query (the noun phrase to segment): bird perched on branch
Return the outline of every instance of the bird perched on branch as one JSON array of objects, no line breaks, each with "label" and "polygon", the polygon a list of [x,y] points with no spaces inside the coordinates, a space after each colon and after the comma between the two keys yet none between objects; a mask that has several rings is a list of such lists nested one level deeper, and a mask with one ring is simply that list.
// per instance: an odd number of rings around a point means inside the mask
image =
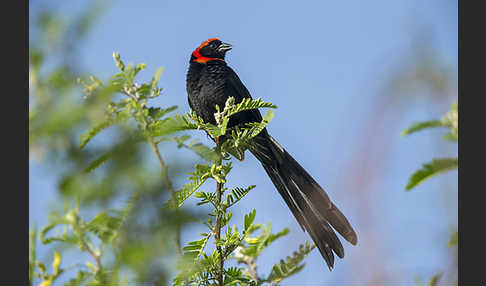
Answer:
[{"label": "bird perched on branch", "polygon": [[[334,251],[340,259],[344,257],[344,249],[334,230],[338,232],[353,245],[357,245],[357,235],[346,218],[331,200],[324,190],[294,158],[264,129],[251,142],[248,149],[260,162],[276,188],[290,209],[304,231],[308,232],[331,270],[334,264]],[[225,60],[225,54],[233,47],[215,38],[211,38],[203,43],[192,52],[186,82],[189,104],[193,111],[206,122],[216,124],[214,116],[217,104],[222,111],[229,97],[234,97],[235,103],[239,103],[245,98],[251,98],[251,95],[238,76],[227,64]],[[252,122],[260,122],[262,117],[258,109],[253,109],[240,112],[231,116],[227,128]]]}]

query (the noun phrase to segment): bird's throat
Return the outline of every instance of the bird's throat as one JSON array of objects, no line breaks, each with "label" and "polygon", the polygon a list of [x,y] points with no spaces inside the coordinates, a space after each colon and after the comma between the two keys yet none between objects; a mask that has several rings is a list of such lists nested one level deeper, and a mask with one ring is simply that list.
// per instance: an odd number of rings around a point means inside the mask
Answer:
[{"label": "bird's throat", "polygon": [[209,61],[216,60],[220,61],[225,62],[223,59],[219,58],[214,58],[206,57],[202,56],[199,52],[199,49],[196,49],[193,53],[192,55],[196,58],[194,61],[200,63],[205,64]]}]

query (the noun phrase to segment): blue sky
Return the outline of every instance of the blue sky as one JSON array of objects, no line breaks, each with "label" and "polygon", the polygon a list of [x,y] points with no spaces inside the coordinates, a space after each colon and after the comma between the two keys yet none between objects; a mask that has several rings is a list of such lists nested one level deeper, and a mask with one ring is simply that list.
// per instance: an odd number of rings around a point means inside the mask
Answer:
[{"label": "blue sky", "polygon": [[[410,174],[422,164],[434,158],[457,155],[457,145],[439,141],[440,131],[433,130],[402,138],[399,133],[412,122],[437,118],[447,111],[450,102],[446,100],[438,107],[416,97],[411,102],[400,118],[392,115],[404,106],[389,105],[378,127],[394,126],[393,138],[373,138],[381,132],[372,132],[363,137],[363,129],[393,70],[408,62],[418,37],[423,35],[445,67],[455,71],[457,81],[457,1],[185,1],[113,1],[81,48],[81,62],[84,69],[106,77],[116,71],[111,56],[114,51],[120,52],[125,62],[146,62],[148,66],[141,79],[149,79],[158,66],[164,66],[165,70],[160,82],[164,95],[156,100],[162,106],[178,104],[180,113],[188,111],[185,79],[190,53],[204,40],[215,36],[233,45],[233,50],[228,53],[227,62],[239,75],[254,98],[259,97],[279,105],[268,130],[314,177],[327,191],[357,230],[359,242],[355,247],[343,241],[346,257],[335,262],[335,269],[330,273],[317,250],[309,256],[305,269],[282,285],[373,285],[373,266],[389,276],[394,285],[413,285],[413,276],[429,277],[446,267],[449,251],[445,248],[452,226],[457,225],[457,170],[426,182],[411,192],[404,192],[404,187]],[[254,207],[257,211],[256,221],[265,223],[271,219],[275,231],[288,226],[292,232],[266,251],[260,262],[262,271],[268,273],[271,265],[311,238],[299,226],[255,158],[248,156],[247,160],[236,163],[230,179],[233,185],[257,184],[257,189],[246,197],[234,214],[236,221]],[[348,168],[357,150],[368,138],[385,142],[389,155],[378,168],[381,175],[363,190],[364,195],[355,198],[356,190],[343,189],[345,182],[359,175],[359,168]],[[29,174],[29,222],[46,223],[48,201],[55,199],[55,177],[32,159]],[[68,17],[83,7],[87,1],[33,1],[31,10],[50,4]],[[372,204],[365,224],[356,207],[365,202]],[[192,228],[182,238],[188,242],[199,232]],[[376,246],[379,253],[372,261],[368,259]],[[209,143],[202,133],[200,139]],[[373,169],[373,161],[366,165]]]}]

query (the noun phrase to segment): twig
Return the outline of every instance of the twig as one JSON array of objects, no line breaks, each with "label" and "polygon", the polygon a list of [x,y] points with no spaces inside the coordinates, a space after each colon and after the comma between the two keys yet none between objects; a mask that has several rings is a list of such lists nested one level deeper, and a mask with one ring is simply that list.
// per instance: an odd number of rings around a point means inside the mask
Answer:
[{"label": "twig", "polygon": [[211,231],[215,236],[216,231],[215,230],[209,223],[205,222],[202,223],[207,226]]},{"label": "twig", "polygon": [[76,211],[74,219],[74,223],[72,226],[75,234],[79,234],[80,238],[79,238],[81,245],[80,249],[85,250],[90,254],[88,255],[92,256],[95,261],[96,266],[95,273],[95,274],[102,270],[101,257],[100,259],[101,254],[97,254],[93,251],[84,238],[82,234],[82,232],[79,225],[79,219],[78,215],[79,209],[79,196],[76,205]]},{"label": "twig", "polygon": [[[238,263],[246,264],[247,268],[245,272],[248,275],[254,280],[258,283],[261,282],[272,282],[261,278],[258,275],[257,268],[256,259],[252,257],[244,255],[240,253],[242,255],[236,259]],[[272,285],[272,283],[269,284]]]},{"label": "twig", "polygon": [[[159,164],[161,168],[161,174],[163,179],[167,185],[169,191],[174,204],[177,204],[176,196],[176,192],[169,177],[168,172],[168,167],[165,163],[159,151],[157,144],[150,135],[146,136],[147,140],[151,147],[158,160]],[[183,252],[182,249],[180,236],[181,230],[179,225],[176,225],[175,238],[176,249],[179,256],[183,256]],[[133,92],[129,90],[125,90],[126,94],[135,101],[140,102],[139,98],[136,94],[136,91]],[[145,126],[149,126],[151,120],[144,116],[143,119]],[[141,102],[142,109],[146,109],[145,102]],[[174,211],[177,216],[178,213],[178,209],[176,206]],[[188,285],[188,281],[185,279],[185,285]]]},{"label": "twig", "polygon": [[[176,193],[171,181],[168,175],[168,168],[163,159],[155,142],[149,134],[146,138],[158,160],[159,164],[161,168],[161,173],[162,177],[165,182],[173,200],[175,203],[177,202],[175,193]],[[177,252],[181,257],[183,254],[181,249],[180,234],[180,227],[176,225],[176,229],[175,236],[176,234],[175,240]],[[145,103],[140,101],[138,96],[136,96],[136,91],[127,90],[125,90],[125,94],[135,101],[141,103],[142,109],[146,109]],[[145,126],[149,125],[151,120],[144,116],[143,119]],[[177,208],[175,208],[175,212],[177,215]]]},{"label": "twig", "polygon": [[[154,141],[152,137],[147,137],[147,139],[152,148],[152,149],[156,156],[159,162],[160,168],[161,166],[162,172],[161,170],[163,180],[167,183],[167,187],[171,195],[172,199],[175,203],[177,202],[176,197],[175,191],[173,187],[172,183],[168,175],[168,168],[163,159],[159,151],[157,146]],[[180,227],[176,226],[177,228],[175,234],[176,232],[176,246],[178,254],[181,256],[183,255],[181,248],[180,235]],[[176,207],[175,209],[176,215],[178,211]]]},{"label": "twig", "polygon": [[[217,209],[216,207],[217,214],[216,229],[215,237],[216,241],[220,240],[221,228],[221,201],[222,197],[223,183],[217,182],[216,190],[217,194]],[[217,250],[219,254],[219,263],[218,276],[219,286],[223,286],[223,279],[224,261],[223,252],[221,246],[217,246]],[[215,138],[217,150],[220,146],[219,142],[219,138]],[[218,165],[219,167],[222,163],[222,159],[223,158],[219,157],[218,161]]]},{"label": "twig", "polygon": [[100,271],[102,267],[100,259],[100,256],[95,253],[88,245],[84,239],[81,239],[81,243],[83,248],[94,258],[96,265],[96,269],[95,274],[99,272]]}]

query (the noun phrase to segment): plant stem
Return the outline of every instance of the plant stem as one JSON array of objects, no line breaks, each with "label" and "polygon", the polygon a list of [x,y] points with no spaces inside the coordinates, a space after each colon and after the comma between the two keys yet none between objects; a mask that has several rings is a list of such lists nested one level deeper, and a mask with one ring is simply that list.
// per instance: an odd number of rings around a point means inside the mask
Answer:
[{"label": "plant stem", "polygon": [[81,242],[83,248],[92,256],[95,261],[96,265],[96,272],[94,273],[98,273],[100,271],[102,266],[101,265],[100,256],[95,253],[94,252],[88,245],[85,241],[86,240],[82,239]]},{"label": "plant stem", "polygon": [[258,277],[257,270],[256,259],[252,257],[246,257],[248,258],[244,261],[246,265],[247,263],[248,269],[247,269],[249,276],[251,276],[255,281],[259,282],[260,278]]},{"label": "plant stem", "polygon": [[[216,229],[215,237],[216,241],[220,240],[221,228],[221,222],[222,216],[221,218],[222,207],[221,203],[223,187],[223,183],[217,182],[216,188],[217,196],[217,209],[216,207],[217,214]],[[219,286],[223,286],[223,279],[224,261],[223,252],[221,246],[217,246],[217,250],[219,255],[219,263],[218,276]],[[222,156],[220,156],[217,162],[217,165],[220,166],[222,165]],[[219,138],[216,138],[216,147],[219,151],[220,144],[219,146]]]},{"label": "plant stem", "polygon": [[[159,164],[161,168],[161,174],[163,179],[166,183],[172,199],[175,203],[177,202],[174,188],[168,174],[168,168],[163,159],[160,153],[157,145],[149,134],[146,138],[158,160]],[[177,224],[175,234],[176,235],[175,240],[177,252],[180,256],[183,255],[181,248],[180,237],[180,228]],[[132,93],[128,92],[126,94],[135,101],[141,104],[141,109],[146,109],[145,102],[140,102],[139,98]],[[150,119],[144,116],[142,121],[147,127],[151,123]],[[175,207],[175,212],[177,216],[178,207]]]},{"label": "plant stem", "polygon": [[[157,146],[152,137],[148,137],[147,139],[149,143],[159,162],[162,172],[161,170],[163,180],[167,183],[167,187],[171,195],[173,202],[175,203],[177,202],[174,188],[170,179],[168,175],[168,168],[163,159],[161,155]],[[177,251],[179,255],[183,254],[181,249],[180,236],[180,228],[178,225],[175,233],[176,237],[175,239]],[[176,207],[175,209],[176,215],[178,210]]]},{"label": "plant stem", "polygon": [[[219,266],[218,277],[219,285],[222,286],[223,284],[223,279],[224,259],[223,254],[221,246],[217,246],[217,250],[219,254]],[[216,232],[215,236],[216,240],[220,240],[221,226],[221,213],[219,209],[216,211],[218,212],[216,226]],[[222,183],[217,183],[217,191],[218,209],[221,205],[222,189],[223,185]]]},{"label": "plant stem", "polygon": [[[161,174],[163,179],[166,183],[172,199],[175,205],[177,202],[176,197],[176,193],[168,174],[168,167],[165,163],[160,153],[157,145],[149,134],[146,138],[158,160],[159,164],[161,168]],[[176,249],[179,256],[183,255],[180,236],[181,230],[179,225],[176,225],[175,235],[175,239]],[[126,94],[135,101],[140,103],[139,98],[132,94],[128,93]],[[142,120],[145,124],[145,126],[148,126],[151,120],[144,116]],[[176,218],[178,213],[178,208],[174,207]],[[141,107],[145,110],[145,103],[142,103]],[[184,285],[188,285],[187,279]]]},{"label": "plant stem", "polygon": [[80,247],[81,250],[85,250],[90,254],[88,255],[92,256],[95,261],[96,267],[95,274],[99,272],[101,270],[102,266],[101,261],[101,257],[100,259],[101,254],[96,254],[94,250],[90,247],[84,238],[82,234],[81,228],[79,224],[80,219],[79,219],[78,215],[79,209],[79,199],[77,202],[76,208],[76,212],[74,218],[74,224],[72,225],[74,234],[79,237]]}]

